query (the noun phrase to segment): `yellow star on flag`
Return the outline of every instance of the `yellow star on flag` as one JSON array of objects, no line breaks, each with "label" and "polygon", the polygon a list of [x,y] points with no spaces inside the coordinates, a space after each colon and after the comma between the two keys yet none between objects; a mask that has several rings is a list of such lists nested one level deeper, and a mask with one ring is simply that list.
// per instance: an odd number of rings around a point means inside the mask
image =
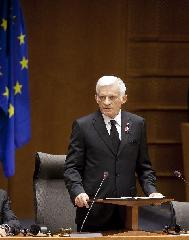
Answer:
[{"label": "yellow star on flag", "polygon": [[22,67],[22,71],[24,68],[28,69],[28,58],[27,60],[24,56],[20,62],[20,63]]},{"label": "yellow star on flag", "polygon": [[21,94],[22,87],[21,83],[20,85],[18,81],[17,81],[15,86],[14,87],[14,93],[15,95],[19,93]]},{"label": "yellow star on flag", "polygon": [[19,39],[20,43],[20,45],[24,44],[25,42],[25,38],[24,40],[25,37],[26,36],[21,33],[20,36],[16,37]]},{"label": "yellow star on flag", "polygon": [[14,114],[14,107],[11,103],[9,106],[8,113],[9,111],[9,118],[11,118]]},{"label": "yellow star on flag", "polygon": [[5,87],[5,93],[4,91],[3,96],[6,96],[8,99],[9,95],[9,91],[8,87]]},{"label": "yellow star on flag", "polygon": [[1,27],[4,29],[5,32],[7,29],[7,20],[6,19],[2,19]]}]

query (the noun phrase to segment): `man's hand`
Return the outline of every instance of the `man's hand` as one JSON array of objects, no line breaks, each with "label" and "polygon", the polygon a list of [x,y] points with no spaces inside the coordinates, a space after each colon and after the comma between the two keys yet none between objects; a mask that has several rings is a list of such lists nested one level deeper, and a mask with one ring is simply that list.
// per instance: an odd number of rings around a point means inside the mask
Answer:
[{"label": "man's hand", "polygon": [[152,193],[148,196],[151,198],[161,198],[166,197],[160,193],[158,193],[154,192],[156,193]]},{"label": "man's hand", "polygon": [[78,195],[75,199],[75,205],[78,207],[84,207],[85,205],[86,208],[90,208],[89,207],[88,203],[89,197],[86,193],[82,193]]},{"label": "man's hand", "polygon": [[1,228],[1,225],[0,227],[0,237],[5,237],[6,235],[6,233],[5,228]]}]

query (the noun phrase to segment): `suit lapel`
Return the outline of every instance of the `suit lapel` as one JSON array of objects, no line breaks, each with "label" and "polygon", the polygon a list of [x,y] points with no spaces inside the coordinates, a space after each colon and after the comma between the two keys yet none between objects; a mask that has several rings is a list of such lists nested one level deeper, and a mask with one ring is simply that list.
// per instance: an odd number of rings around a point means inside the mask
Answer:
[{"label": "suit lapel", "polygon": [[119,147],[118,154],[121,152],[128,140],[128,136],[130,133],[131,128],[132,124],[131,119],[130,121],[130,117],[129,117],[127,112],[123,112],[122,110],[121,117],[121,142]]},{"label": "suit lapel", "polygon": [[114,150],[113,143],[112,145],[111,139],[109,135],[105,125],[104,120],[100,111],[98,111],[95,116],[93,120],[93,124],[95,129],[100,137],[104,142],[112,153],[115,155],[116,155],[116,152]]}]

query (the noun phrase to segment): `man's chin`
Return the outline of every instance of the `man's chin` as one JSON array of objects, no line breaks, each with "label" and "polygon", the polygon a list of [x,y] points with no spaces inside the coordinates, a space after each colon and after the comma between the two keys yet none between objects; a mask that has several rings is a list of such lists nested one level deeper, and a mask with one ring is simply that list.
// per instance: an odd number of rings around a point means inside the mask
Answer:
[{"label": "man's chin", "polygon": [[113,116],[113,114],[111,110],[103,110],[103,114],[107,116],[108,117],[112,118]]}]

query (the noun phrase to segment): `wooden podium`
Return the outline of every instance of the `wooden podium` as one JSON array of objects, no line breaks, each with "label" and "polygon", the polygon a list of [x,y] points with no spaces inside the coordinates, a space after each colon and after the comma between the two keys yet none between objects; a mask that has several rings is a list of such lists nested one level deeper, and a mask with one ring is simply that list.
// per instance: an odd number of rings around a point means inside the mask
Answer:
[{"label": "wooden podium", "polygon": [[164,203],[167,203],[173,200],[174,199],[160,198],[151,198],[139,197],[135,197],[133,198],[113,198],[99,199],[95,200],[96,203],[107,204],[112,204],[125,206],[126,211],[126,215],[125,228],[127,230],[135,231],[139,231],[140,230],[138,224],[138,208],[142,206],[153,205],[160,205]]}]

